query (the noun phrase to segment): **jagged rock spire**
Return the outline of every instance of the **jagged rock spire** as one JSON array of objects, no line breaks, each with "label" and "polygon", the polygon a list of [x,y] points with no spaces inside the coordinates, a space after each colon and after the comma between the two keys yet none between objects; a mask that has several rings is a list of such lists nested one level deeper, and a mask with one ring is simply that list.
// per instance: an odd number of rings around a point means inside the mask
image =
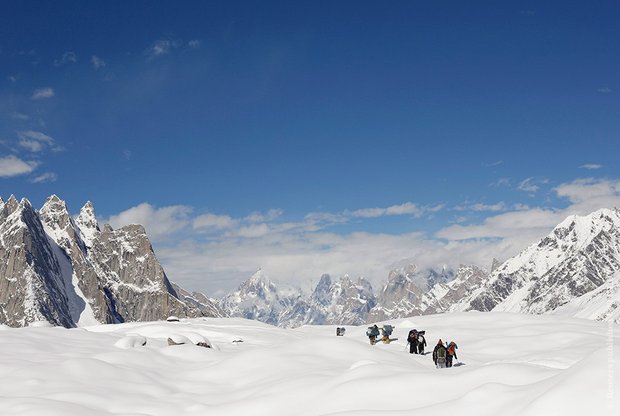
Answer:
[{"label": "jagged rock spire", "polygon": [[87,247],[92,247],[93,242],[100,230],[96,217],[94,207],[91,201],[87,201],[85,205],[81,208],[80,212],[75,221],[79,228],[82,239]]}]

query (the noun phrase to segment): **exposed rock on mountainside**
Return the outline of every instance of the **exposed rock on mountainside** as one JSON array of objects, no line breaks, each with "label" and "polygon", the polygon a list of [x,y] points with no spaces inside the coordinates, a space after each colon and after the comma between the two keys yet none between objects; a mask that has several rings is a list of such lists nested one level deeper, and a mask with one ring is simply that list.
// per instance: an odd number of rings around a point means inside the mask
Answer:
[{"label": "exposed rock on mountainside", "polygon": [[209,307],[181,302],[156,257],[143,227],[139,225],[131,225],[114,230],[109,226],[99,229],[92,204],[88,201],[75,220],[69,214],[65,203],[53,194],[37,213],[26,198],[19,202],[12,195],[6,203],[0,201],[0,255],[5,261],[0,268],[0,322],[13,326],[24,326],[31,322],[43,320],[67,327],[93,324],[164,319],[170,314],[192,317],[210,314]]}]

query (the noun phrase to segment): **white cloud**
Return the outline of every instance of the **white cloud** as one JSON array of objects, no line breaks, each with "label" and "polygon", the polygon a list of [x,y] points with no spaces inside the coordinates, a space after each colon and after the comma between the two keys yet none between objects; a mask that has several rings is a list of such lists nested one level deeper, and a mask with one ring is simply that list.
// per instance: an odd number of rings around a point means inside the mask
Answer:
[{"label": "white cloud", "polygon": [[507,209],[505,202],[497,202],[499,203],[491,204],[477,203],[464,206],[455,208],[459,211],[468,210],[478,212],[482,212],[487,211],[496,212],[503,211]]},{"label": "white cloud", "polygon": [[42,183],[55,182],[58,178],[57,174],[52,172],[47,172],[37,176],[30,181],[33,183]]},{"label": "white cloud", "polygon": [[9,76],[7,78],[10,82],[15,83],[17,82],[17,76],[13,75]]},{"label": "white cloud", "polygon": [[154,240],[162,240],[183,229],[190,224],[189,215],[192,210],[189,206],[177,205],[159,208],[157,208],[148,203],[142,203],[138,205],[102,221],[111,224],[115,229],[130,224],[140,224],[144,226],[150,238]]},{"label": "white cloud", "polygon": [[384,208],[366,208],[344,213],[353,217],[366,218],[375,218],[384,216],[405,215],[412,215],[416,217],[422,216],[427,210],[411,202],[407,202],[399,205],[394,205]]},{"label": "white cloud", "polygon": [[160,39],[162,40],[157,40],[147,49],[146,53],[150,58],[154,58],[166,55],[170,53],[173,49],[179,47],[179,42],[168,39]]},{"label": "white cloud", "polygon": [[590,170],[597,170],[603,168],[603,165],[599,164],[587,163],[589,164],[584,164],[580,166],[580,168]]},{"label": "white cloud", "polygon": [[201,41],[197,39],[193,39],[188,42],[188,46],[191,48],[199,48],[201,45]]},{"label": "white cloud", "polygon": [[503,164],[503,160],[498,160],[498,161],[487,163],[483,163],[483,166],[486,167],[493,167],[498,166],[502,164]]},{"label": "white cloud", "polygon": [[558,196],[569,200],[571,204],[568,210],[572,213],[579,214],[586,214],[601,208],[607,208],[620,207],[620,180],[584,178],[557,186],[554,190]]},{"label": "white cloud", "polygon": [[506,248],[513,247],[507,251],[515,253],[529,244],[545,236],[551,229],[570,215],[585,215],[601,208],[611,208],[615,206],[620,206],[620,181],[586,178],[562,184],[553,189],[557,196],[568,200],[569,206],[565,208],[531,208],[519,205],[514,206],[515,211],[508,212],[486,218],[481,224],[467,225],[453,225],[440,230],[436,235],[437,237],[453,241],[476,239],[499,239]]},{"label": "white cloud", "polygon": [[227,215],[218,215],[207,213],[199,216],[194,219],[192,225],[194,229],[205,229],[218,230],[229,229],[234,227],[238,225],[239,221],[234,219]]},{"label": "white cloud", "polygon": [[597,92],[605,94],[611,93],[612,91],[613,90],[606,86],[605,86],[597,89]]},{"label": "white cloud", "polygon": [[94,69],[97,70],[106,66],[106,65],[105,61],[101,58],[97,56],[93,55],[90,61],[93,66]]},{"label": "white cloud", "polygon": [[548,180],[544,178],[539,179],[532,177],[527,178],[520,182],[517,188],[522,191],[530,193],[535,193],[539,190],[541,185],[548,183]]},{"label": "white cloud", "polygon": [[511,182],[510,178],[502,177],[491,183],[490,186],[495,187],[507,187],[511,186]]},{"label": "white cloud", "polygon": [[34,91],[31,97],[34,100],[40,100],[50,98],[54,96],[55,94],[53,88],[49,87],[44,87],[46,88],[41,88]]},{"label": "white cloud", "polygon": [[282,215],[283,211],[280,209],[271,209],[266,212],[268,213],[263,213],[255,212],[251,214],[244,218],[244,220],[252,223],[263,222],[269,222],[274,220]]},{"label": "white cloud", "polygon": [[37,167],[40,163],[33,161],[25,161],[13,155],[4,157],[0,157],[0,177],[4,178],[17,176],[27,174],[33,172]]},{"label": "white cloud", "polygon": [[50,147],[55,150],[61,149],[56,146],[53,138],[41,132],[29,130],[25,131],[18,132],[19,141],[18,145],[27,150],[34,153],[43,151],[46,147]]},{"label": "white cloud", "polygon": [[66,52],[60,57],[62,58],[54,60],[54,66],[59,67],[66,64],[71,63],[76,63],[77,61],[77,56],[75,52],[69,51],[70,52]]}]

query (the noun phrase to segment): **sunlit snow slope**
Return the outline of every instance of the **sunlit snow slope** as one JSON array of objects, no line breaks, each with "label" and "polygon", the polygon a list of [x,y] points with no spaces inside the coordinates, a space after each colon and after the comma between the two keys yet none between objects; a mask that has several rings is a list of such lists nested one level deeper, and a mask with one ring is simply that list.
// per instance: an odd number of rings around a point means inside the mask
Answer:
[{"label": "sunlit snow slope", "polygon": [[[0,328],[0,414],[5,415],[288,415],[410,415],[414,414],[443,415],[550,415],[617,414],[620,397],[620,325],[559,316],[469,312],[410,318],[392,321],[398,341],[370,346],[364,334],[366,327],[348,327],[344,337],[336,337],[334,326],[307,326],[292,330],[273,327],[259,322],[233,318],[201,318],[176,322],[133,323],[73,329],[55,328]],[[405,335],[413,327],[426,330],[430,351],[439,338],[458,342],[458,365],[449,369],[435,369],[430,356],[411,355],[406,352]],[[208,340],[216,346],[212,350],[192,345],[167,346],[167,337],[197,341]]]}]

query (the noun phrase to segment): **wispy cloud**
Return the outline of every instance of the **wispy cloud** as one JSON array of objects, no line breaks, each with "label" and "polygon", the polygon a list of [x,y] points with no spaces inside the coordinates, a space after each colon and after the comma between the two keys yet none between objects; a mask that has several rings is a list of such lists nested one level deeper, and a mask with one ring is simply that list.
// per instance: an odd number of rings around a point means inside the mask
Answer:
[{"label": "wispy cloud", "polygon": [[30,182],[33,183],[42,183],[55,182],[58,178],[57,174],[52,172],[47,172],[33,178]]},{"label": "wispy cloud", "polygon": [[53,63],[55,67],[59,67],[70,63],[76,63],[78,59],[76,53],[71,51],[68,51],[63,54],[60,59],[55,59]]},{"label": "wispy cloud", "polygon": [[179,46],[178,41],[167,39],[161,39],[156,41],[147,49],[146,53],[149,58],[155,58],[163,56],[168,54],[175,48]]},{"label": "wispy cloud", "polygon": [[502,177],[491,183],[489,186],[494,187],[510,187],[512,183],[511,179],[506,177]]},{"label": "wispy cloud", "polygon": [[7,78],[10,82],[15,83],[16,83],[18,79],[17,76],[13,75],[9,76]]},{"label": "wispy cloud", "polygon": [[191,48],[199,48],[201,45],[201,41],[197,39],[193,39],[188,42],[188,46]]},{"label": "wispy cloud", "polygon": [[603,165],[601,164],[596,164],[588,163],[590,164],[585,164],[580,166],[580,168],[590,170],[597,170],[603,168]]},{"label": "wispy cloud", "polygon": [[94,69],[97,70],[106,66],[106,65],[105,61],[101,58],[97,56],[93,55],[90,61],[93,66]]},{"label": "wispy cloud", "polygon": [[462,205],[455,207],[455,211],[465,211],[484,212],[484,211],[495,212],[504,211],[508,208],[504,202],[499,202],[494,204],[488,204],[480,203],[468,204],[466,203]]},{"label": "wispy cloud", "polygon": [[519,190],[530,193],[536,193],[540,189],[541,185],[549,183],[548,179],[542,178],[537,178],[531,177],[527,178],[520,182],[517,188]]},{"label": "wispy cloud", "polygon": [[436,211],[442,208],[430,207],[421,207],[416,204],[409,202],[407,202],[402,204],[389,206],[384,208],[368,208],[360,209],[349,212],[345,212],[345,215],[350,215],[351,217],[366,218],[375,218],[385,216],[410,215],[418,218],[427,212],[434,210]]},{"label": "wispy cloud", "polygon": [[245,217],[244,220],[252,223],[263,222],[269,222],[274,220],[282,215],[283,211],[280,209],[270,209],[265,213],[255,212]]},{"label": "wispy cloud", "polygon": [[0,157],[0,177],[4,178],[17,176],[31,173],[36,169],[39,163],[35,161],[26,161],[19,158],[13,155],[9,155],[11,156]]},{"label": "wispy cloud", "polygon": [[236,220],[231,217],[227,215],[219,215],[208,213],[197,216],[193,221],[191,226],[195,229],[210,230],[217,230],[230,229],[237,226],[239,224],[239,220]]},{"label": "wispy cloud", "polygon": [[10,116],[11,118],[16,120],[20,120],[24,121],[29,119],[29,116],[25,114],[17,112],[13,112]]},{"label": "wispy cloud", "polygon": [[610,88],[606,86],[605,86],[597,89],[597,92],[605,94],[609,94],[610,93],[614,91]]},{"label": "wispy cloud", "polygon": [[58,146],[53,138],[43,133],[38,131],[29,130],[27,131],[22,131],[18,132],[19,141],[18,144],[21,147],[29,151],[34,153],[43,151],[44,149],[49,148],[54,151],[63,150]]},{"label": "wispy cloud", "polygon": [[481,164],[485,167],[493,167],[498,166],[504,163],[503,160],[498,160],[498,161],[487,163],[483,163]]},{"label": "wispy cloud", "polygon": [[54,89],[50,87],[46,87],[44,88],[36,89],[33,93],[31,97],[34,100],[40,100],[50,98],[54,96],[55,94]]}]

